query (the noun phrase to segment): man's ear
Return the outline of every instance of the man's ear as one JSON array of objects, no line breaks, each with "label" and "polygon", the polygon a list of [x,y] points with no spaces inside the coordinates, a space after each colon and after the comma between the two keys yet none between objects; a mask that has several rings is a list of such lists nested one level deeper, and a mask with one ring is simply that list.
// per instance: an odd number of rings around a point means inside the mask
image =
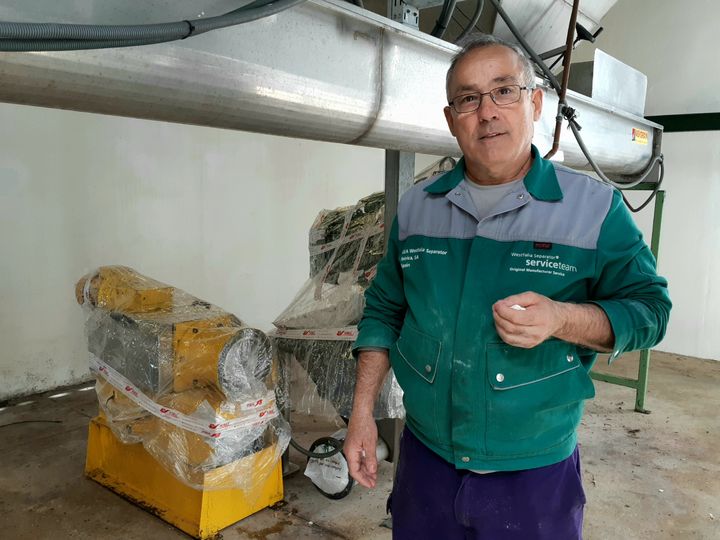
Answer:
[{"label": "man's ear", "polygon": [[451,108],[447,105],[443,110],[448,126],[449,129],[452,135],[455,136],[454,125],[454,117],[453,117]]},{"label": "man's ear", "polygon": [[541,117],[543,102],[544,94],[541,88],[535,88],[532,92],[531,98],[534,110],[533,115],[533,120],[538,121]]}]

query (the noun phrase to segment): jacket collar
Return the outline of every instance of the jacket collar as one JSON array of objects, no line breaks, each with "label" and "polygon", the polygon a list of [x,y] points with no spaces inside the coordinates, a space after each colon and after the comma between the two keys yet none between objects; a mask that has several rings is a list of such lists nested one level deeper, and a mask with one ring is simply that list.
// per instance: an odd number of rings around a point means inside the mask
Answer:
[{"label": "jacket collar", "polygon": [[[537,148],[533,144],[531,148],[533,159],[533,164],[523,180],[526,189],[535,199],[546,201],[559,201],[564,197],[558,182],[554,167],[551,162],[541,157]],[[465,177],[465,161],[462,157],[454,169],[442,175],[436,180],[425,187],[424,191],[435,194],[445,194],[459,185]]]}]

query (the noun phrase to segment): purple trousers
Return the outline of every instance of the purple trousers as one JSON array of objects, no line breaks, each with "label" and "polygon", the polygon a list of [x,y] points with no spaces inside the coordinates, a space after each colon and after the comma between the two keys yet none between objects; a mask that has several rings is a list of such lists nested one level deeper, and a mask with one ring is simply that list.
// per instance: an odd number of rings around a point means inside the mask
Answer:
[{"label": "purple trousers", "polygon": [[549,466],[522,471],[478,474],[456,468],[423,445],[406,427],[402,435],[399,461],[393,490],[388,502],[388,509],[392,515],[393,540],[581,540],[584,505],[586,501],[581,481],[579,453],[577,447],[569,458]]}]

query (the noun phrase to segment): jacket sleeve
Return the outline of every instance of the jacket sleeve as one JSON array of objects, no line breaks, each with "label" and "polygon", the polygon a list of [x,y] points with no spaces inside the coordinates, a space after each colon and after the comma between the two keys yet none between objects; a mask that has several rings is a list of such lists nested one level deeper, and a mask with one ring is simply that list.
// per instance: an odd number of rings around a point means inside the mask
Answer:
[{"label": "jacket sleeve", "polygon": [[596,274],[590,293],[591,301],[603,309],[608,317],[615,336],[615,343],[611,361],[623,352],[654,347],[665,336],[671,304],[667,288],[667,281],[656,274],[656,261],[624,203],[619,191],[615,189],[609,211],[603,223],[598,241]]},{"label": "jacket sleeve", "polygon": [[357,356],[358,350],[364,348],[375,348],[390,349],[398,338],[404,319],[407,306],[404,290],[402,270],[400,266],[398,228],[397,218],[395,218],[390,232],[386,254],[377,265],[377,273],[371,284],[364,294],[366,303],[361,321],[358,325],[359,332],[353,348],[353,354]]}]

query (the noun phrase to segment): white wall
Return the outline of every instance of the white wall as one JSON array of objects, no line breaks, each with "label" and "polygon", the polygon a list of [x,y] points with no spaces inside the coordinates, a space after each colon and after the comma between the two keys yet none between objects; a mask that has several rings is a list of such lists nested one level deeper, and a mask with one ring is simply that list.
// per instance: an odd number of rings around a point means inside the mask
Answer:
[{"label": "white wall", "polygon": [[293,297],[308,275],[307,230],[320,209],[355,203],[359,198],[383,188],[384,153],[380,150],[205,128],[55,110],[0,104],[0,253],[0,398],[40,391],[87,378],[87,357],[83,334],[83,314],[74,299],[74,284],[83,274],[100,265],[123,264],[203,298],[237,314],[248,323],[265,330]]},{"label": "white wall", "polygon": [[[668,278],[674,304],[667,336],[658,349],[692,356],[720,360],[720,228],[720,131],[687,133],[666,133],[663,138],[666,172],[663,188],[667,191],[659,258],[659,271]],[[605,30],[595,43],[598,47],[648,76],[646,115],[720,112],[720,80],[715,43],[720,19],[720,3],[715,0],[691,0],[687,2],[672,0],[619,0],[602,21]],[[637,217],[649,240],[652,206]],[[577,61],[592,60],[592,47],[582,46],[574,56]],[[642,200],[642,194],[633,194],[633,201]]]}]

